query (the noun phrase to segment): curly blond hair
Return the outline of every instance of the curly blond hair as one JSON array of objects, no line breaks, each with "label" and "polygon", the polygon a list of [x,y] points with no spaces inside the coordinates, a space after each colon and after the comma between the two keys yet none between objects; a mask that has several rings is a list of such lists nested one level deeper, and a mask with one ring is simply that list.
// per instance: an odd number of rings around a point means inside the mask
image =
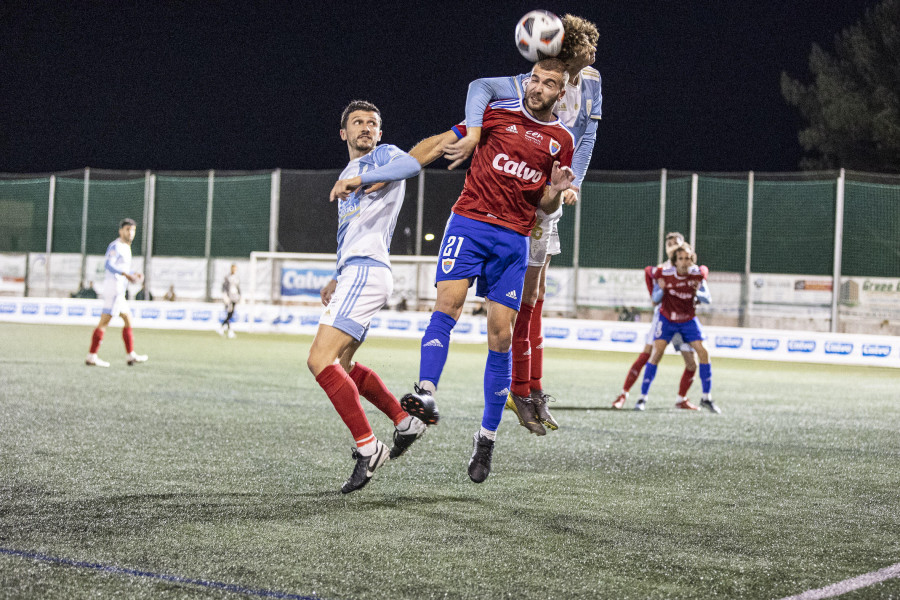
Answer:
[{"label": "curly blond hair", "polygon": [[595,24],[583,18],[569,14],[562,17],[564,29],[564,36],[563,45],[557,57],[561,60],[567,61],[574,57],[577,49],[584,45],[596,46],[599,39],[599,33]]}]

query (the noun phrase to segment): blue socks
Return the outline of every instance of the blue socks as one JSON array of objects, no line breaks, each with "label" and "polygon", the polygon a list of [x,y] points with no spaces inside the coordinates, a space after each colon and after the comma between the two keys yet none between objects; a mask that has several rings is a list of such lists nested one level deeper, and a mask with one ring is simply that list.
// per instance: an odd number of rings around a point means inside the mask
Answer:
[{"label": "blue socks", "polygon": [[709,394],[711,390],[711,363],[702,364],[702,362],[699,366],[699,375],[701,382],[702,390],[703,394]]},{"label": "blue socks", "polygon": [[[648,362],[644,368],[644,377],[641,388],[641,395],[646,396],[656,375],[658,366]],[[701,366],[701,374],[702,372],[702,364]]]},{"label": "blue socks", "polygon": [[485,403],[482,423],[482,427],[491,431],[496,431],[499,426],[511,383],[512,355],[511,350],[503,353],[489,350],[484,373],[484,395]]},{"label": "blue socks", "polygon": [[449,352],[450,334],[457,321],[448,315],[435,310],[432,314],[429,324],[424,333],[421,344],[419,382],[428,381],[434,384],[436,389]]}]

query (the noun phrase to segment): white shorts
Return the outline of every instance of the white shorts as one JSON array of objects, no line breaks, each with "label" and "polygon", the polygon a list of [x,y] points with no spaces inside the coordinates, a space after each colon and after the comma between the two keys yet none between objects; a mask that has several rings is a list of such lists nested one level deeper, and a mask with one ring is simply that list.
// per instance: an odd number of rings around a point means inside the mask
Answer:
[{"label": "white shorts", "polygon": [[338,276],[336,289],[324,311],[318,323],[331,326],[346,333],[358,341],[363,341],[372,318],[384,307],[393,290],[393,278],[391,269],[384,266],[360,265],[345,265]]},{"label": "white shorts", "polygon": [[104,284],[103,295],[103,304],[102,313],[110,315],[114,317],[122,313],[131,314],[125,295],[124,288],[120,293],[118,285],[114,282]]},{"label": "white shorts", "polygon": [[547,256],[554,256],[561,253],[557,224],[562,215],[562,205],[558,210],[551,215],[547,215],[539,208],[536,213],[536,223],[531,232],[529,262],[529,266],[544,266]]},{"label": "white shorts", "polygon": [[[656,331],[658,326],[660,310],[659,305],[656,305],[654,309],[653,318],[646,339],[646,345],[653,345]],[[670,343],[677,352],[695,352],[694,348],[689,344],[685,343],[680,333],[675,333]]]}]

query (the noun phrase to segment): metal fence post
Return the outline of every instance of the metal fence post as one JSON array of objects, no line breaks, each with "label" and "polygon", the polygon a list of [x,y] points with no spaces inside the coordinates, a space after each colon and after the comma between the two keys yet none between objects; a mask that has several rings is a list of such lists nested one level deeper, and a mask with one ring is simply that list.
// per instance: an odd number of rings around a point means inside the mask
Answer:
[{"label": "metal fence post", "polygon": [[271,181],[270,204],[269,240],[268,249],[271,253],[278,251],[279,242],[278,241],[279,216],[280,204],[280,191],[281,169],[280,168],[273,170]]},{"label": "metal fence post", "polygon": [[698,200],[698,193],[699,177],[697,173],[692,174],[690,217],[690,224],[689,243],[696,253],[697,252],[696,235]]},{"label": "metal fence post", "polygon": [[753,171],[749,171],[748,176],[747,217],[745,248],[745,259],[744,270],[742,278],[741,297],[739,311],[739,326],[744,327],[749,326],[750,294],[751,262],[752,239],[753,204],[754,194],[755,176]]},{"label": "metal fence post", "polygon": [[206,219],[205,256],[207,263],[206,294],[206,301],[211,301],[212,281],[212,274],[211,244],[213,203],[214,193],[214,170],[209,170],[208,185],[207,210]]},{"label": "metal fence post", "polygon": [[152,204],[150,196],[152,187],[150,170],[145,170],[145,179],[143,217],[142,230],[143,234],[142,245],[144,281],[143,283],[145,291],[145,300],[150,300],[150,277],[149,273],[150,261],[150,254],[152,246],[151,238],[152,232],[152,223],[153,215]]},{"label": "metal fence post", "polygon": [[421,256],[423,231],[424,194],[425,184],[425,172],[423,168],[419,173],[417,180],[417,203],[416,226],[416,233],[415,252],[416,256]]},{"label": "metal fence post", "polygon": [[839,300],[841,288],[842,255],[845,190],[845,169],[841,168],[837,182],[835,201],[835,227],[832,294],[831,319],[831,332],[837,332],[839,325]]},{"label": "metal fence post", "polygon": [[82,221],[80,250],[81,254],[81,261],[79,289],[82,287],[86,279],[87,234],[89,201],[90,167],[85,167],[84,172],[83,195],[83,202]]},{"label": "metal fence post", "polygon": [[579,201],[575,203],[575,211],[573,233],[572,283],[572,302],[573,307],[572,316],[577,318],[578,312],[579,274],[580,236],[581,230],[582,194],[579,190]]},{"label": "metal fence post", "polygon": [[662,168],[660,183],[661,183],[660,196],[659,216],[658,235],[658,253],[657,264],[662,263],[665,251],[665,247],[664,237],[666,233],[665,225],[666,211],[667,170]]},{"label": "metal fence post", "polygon": [[51,261],[53,226],[55,199],[56,176],[51,174],[48,204],[48,221],[46,243],[45,268],[45,297],[49,297],[50,293]]}]

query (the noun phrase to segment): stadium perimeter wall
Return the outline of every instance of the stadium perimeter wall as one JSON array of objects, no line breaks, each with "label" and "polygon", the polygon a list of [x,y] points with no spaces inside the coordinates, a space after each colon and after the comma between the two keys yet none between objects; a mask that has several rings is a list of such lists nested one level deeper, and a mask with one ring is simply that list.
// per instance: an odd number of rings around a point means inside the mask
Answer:
[{"label": "stadium perimeter wall", "polygon": [[[890,336],[724,327],[706,327],[707,343],[712,357],[718,357],[848,365],[863,365],[900,368],[900,337]],[[648,323],[552,318],[543,320],[545,347],[637,353],[643,348],[649,327]],[[0,321],[20,323],[94,326],[99,318],[102,306],[99,300],[44,298],[5,298],[0,301]],[[132,302],[134,327],[142,328],[209,331],[211,336],[224,315],[221,304],[200,302]],[[322,309],[302,306],[241,305],[235,313],[235,330],[239,332],[305,334],[315,334]],[[403,312],[384,310],[372,321],[369,336],[420,339],[431,314],[424,312]],[[452,339],[459,342],[486,343],[486,317],[463,315],[454,329]],[[112,326],[121,325],[121,319],[112,320]]]}]

